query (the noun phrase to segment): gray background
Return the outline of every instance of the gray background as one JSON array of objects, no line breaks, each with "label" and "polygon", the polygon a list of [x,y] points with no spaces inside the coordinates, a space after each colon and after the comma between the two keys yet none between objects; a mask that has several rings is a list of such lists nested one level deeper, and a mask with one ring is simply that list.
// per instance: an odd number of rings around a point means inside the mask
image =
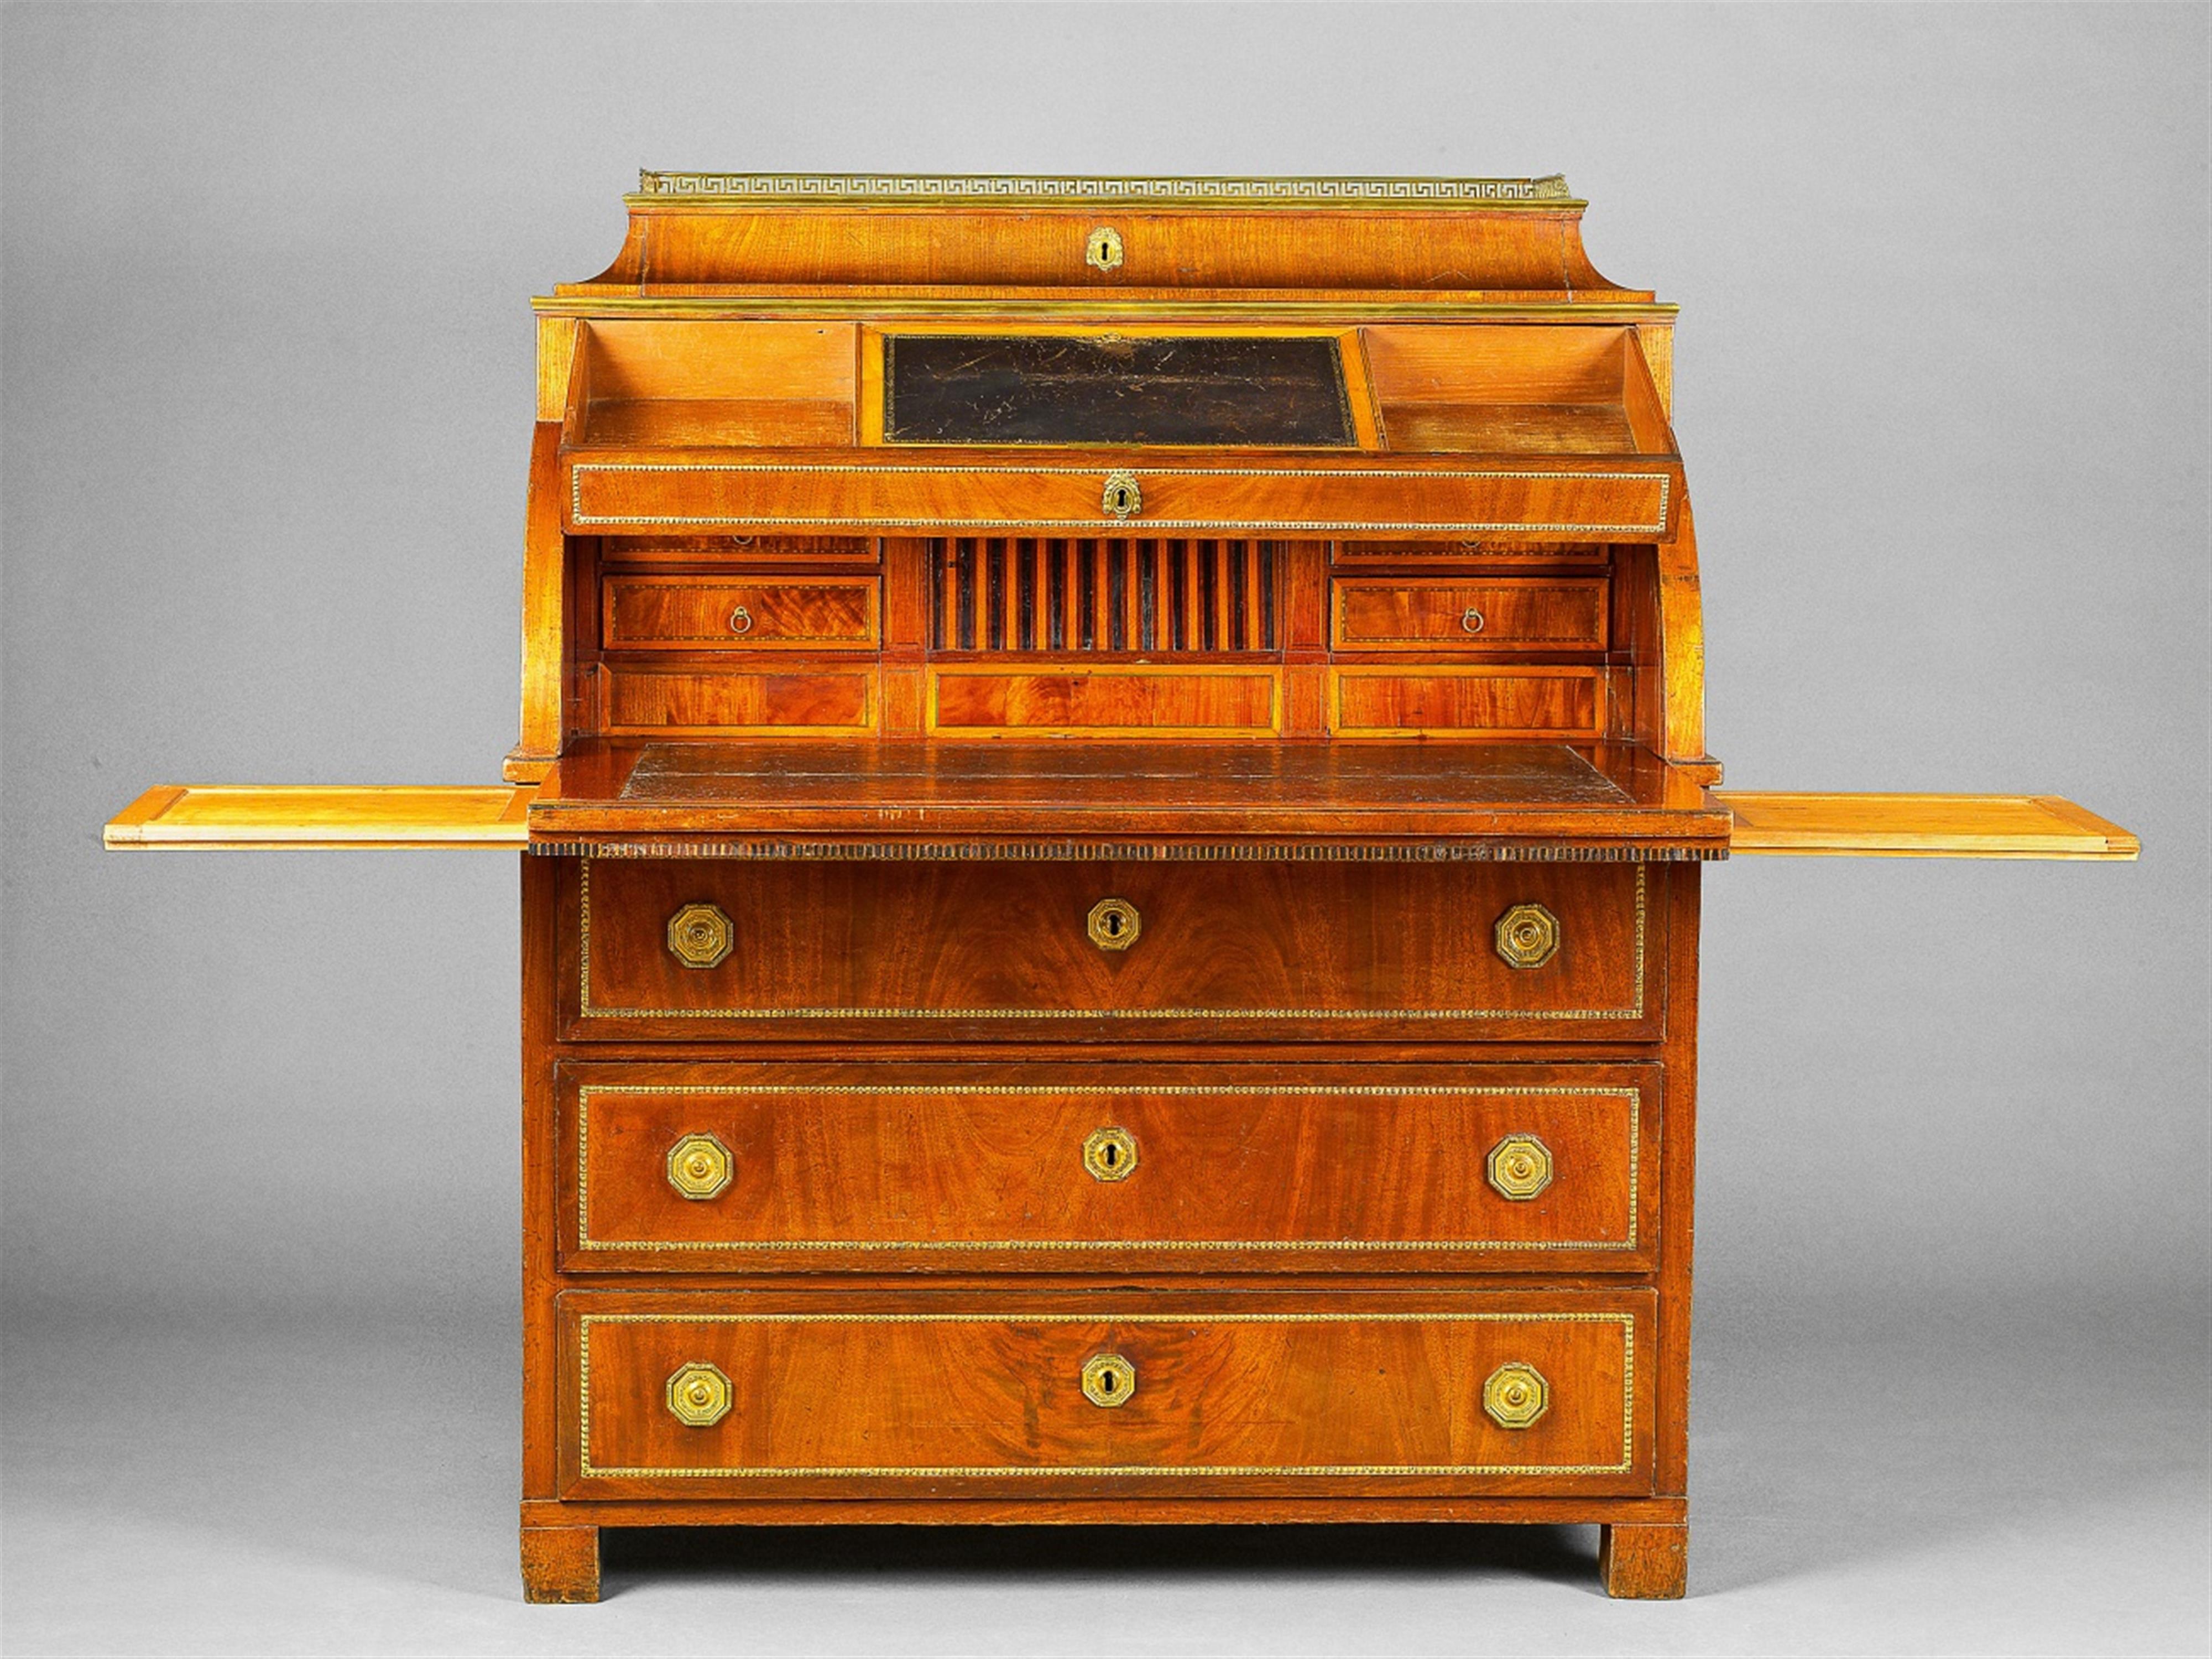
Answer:
[{"label": "gray background", "polygon": [[[2207,19],[2203,7],[821,9],[14,6],[0,14],[4,464],[4,1635],[12,1651],[2189,1651],[2207,1644]],[[521,513],[533,381],[529,295],[605,264],[637,168],[1568,174],[1600,269],[1683,304],[1677,412],[1704,538],[1711,747],[1741,787],[2057,791],[2140,831],[2140,866],[1744,860],[1708,872],[1692,1601],[1621,1607],[1594,1595],[1587,1529],[1179,1538],[776,1535],[617,1556],[599,1609],[523,1609],[513,1566],[517,1248],[515,870],[503,854],[104,856],[98,823],[156,781],[483,781],[514,737]]]}]

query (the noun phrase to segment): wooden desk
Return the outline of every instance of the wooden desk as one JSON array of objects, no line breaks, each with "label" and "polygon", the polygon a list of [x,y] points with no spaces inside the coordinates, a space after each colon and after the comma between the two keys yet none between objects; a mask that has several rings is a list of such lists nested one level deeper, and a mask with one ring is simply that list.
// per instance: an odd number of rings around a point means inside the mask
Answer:
[{"label": "wooden desk", "polygon": [[522,738],[497,788],[155,788],[108,826],[111,847],[522,848],[524,1217],[522,1568],[532,1600],[595,1599],[601,1528],[677,1523],[1454,1520],[1598,1522],[1611,1594],[1684,1593],[1699,899],[1705,866],[1736,853],[2132,859],[2134,837],[2056,797],[1793,796],[1725,790],[1706,749],[1695,529],[1671,419],[1674,309],[1592,269],[1565,181],[835,179],[646,174],[615,264],[538,301],[539,376],[525,544]]}]

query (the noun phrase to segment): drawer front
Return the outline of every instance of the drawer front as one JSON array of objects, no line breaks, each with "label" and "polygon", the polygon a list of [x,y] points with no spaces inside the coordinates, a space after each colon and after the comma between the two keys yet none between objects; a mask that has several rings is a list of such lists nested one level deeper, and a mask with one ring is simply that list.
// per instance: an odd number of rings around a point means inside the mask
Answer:
[{"label": "drawer front", "polygon": [[[1658,459],[1530,469],[1419,465],[1269,468],[1118,465],[1109,458],[1092,466],[939,465],[902,459],[784,465],[750,461],[679,463],[576,459],[569,463],[564,527],[576,533],[641,532],[664,526],[757,533],[873,525],[917,533],[1358,535],[1366,532],[1492,536],[1576,536],[1593,541],[1673,539],[1680,489],[1679,462]],[[1108,505],[1104,489],[1121,471],[1133,471],[1142,501],[1134,516]]]},{"label": "drawer front", "polygon": [[1607,644],[1607,583],[1601,579],[1490,578],[1463,580],[1396,578],[1336,580],[1333,585],[1332,646],[1346,652],[1602,651]]},{"label": "drawer front", "polygon": [[561,987],[568,1036],[942,1041],[1326,1040],[1371,1036],[1635,1040],[1657,1033],[1664,869],[1639,864],[1142,863],[785,861],[564,860]]},{"label": "drawer front", "polygon": [[1131,1066],[1032,1061],[1014,1066],[565,1064],[559,1073],[562,1264],[571,1271],[817,1271],[842,1269],[1203,1272],[1283,1270],[1634,1271],[1649,1267],[1657,1215],[1658,1069],[1650,1066],[1334,1067],[1295,1074],[1261,1066]]},{"label": "drawer front", "polygon": [[1328,715],[1332,731],[1340,736],[1394,738],[1461,735],[1596,739],[1605,733],[1607,709],[1601,668],[1576,666],[1440,667],[1401,668],[1391,666],[1341,666],[1328,670]]},{"label": "drawer front", "polygon": [[1210,666],[1172,669],[1133,665],[1050,671],[985,666],[932,669],[928,681],[927,726],[933,735],[969,738],[1269,736],[1281,730],[1280,677],[1273,669]]},{"label": "drawer front", "polygon": [[878,583],[874,576],[794,577],[737,580],[684,576],[610,576],[603,584],[603,641],[608,649],[706,651],[791,647],[867,649],[878,642]]},{"label": "drawer front", "polygon": [[879,715],[878,677],[873,663],[839,668],[811,661],[775,662],[752,659],[742,667],[667,669],[605,665],[601,672],[606,732],[618,735],[738,735],[848,738],[875,728]]},{"label": "drawer front", "polygon": [[602,558],[624,564],[690,565],[725,562],[743,567],[874,563],[878,558],[878,543],[872,537],[726,534],[716,536],[670,536],[609,537],[602,538]]},{"label": "drawer front", "polygon": [[612,1497],[1015,1491],[1335,1492],[1650,1492],[1653,1293],[1630,1291],[1211,1297],[1122,1292],[1027,1297],[1004,1291],[899,1296],[565,1293],[560,1299],[564,1348],[563,1495]]}]

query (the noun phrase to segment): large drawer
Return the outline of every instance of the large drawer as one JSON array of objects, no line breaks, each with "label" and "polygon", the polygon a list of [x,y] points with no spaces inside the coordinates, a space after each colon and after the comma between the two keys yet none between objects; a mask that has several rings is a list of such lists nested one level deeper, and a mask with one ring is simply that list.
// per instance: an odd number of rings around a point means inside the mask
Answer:
[{"label": "large drawer", "polygon": [[1026,1272],[1361,1270],[1635,1272],[1650,1267],[1658,1208],[1659,1069],[1655,1066],[1116,1066],[1035,1060],[1008,1066],[562,1063],[558,1073],[562,1265],[569,1271],[811,1271],[862,1269]]},{"label": "large drawer", "polygon": [[1625,1291],[1239,1296],[1061,1292],[562,1294],[562,1495],[602,1497],[1127,1492],[1644,1492],[1650,1491],[1655,1294]]},{"label": "large drawer", "polygon": [[599,859],[564,860],[560,996],[567,1035],[757,1040],[1074,1041],[1498,1037],[1632,1041],[1656,1035],[1662,994],[1663,874],[1643,864],[1274,862],[1065,863]]}]

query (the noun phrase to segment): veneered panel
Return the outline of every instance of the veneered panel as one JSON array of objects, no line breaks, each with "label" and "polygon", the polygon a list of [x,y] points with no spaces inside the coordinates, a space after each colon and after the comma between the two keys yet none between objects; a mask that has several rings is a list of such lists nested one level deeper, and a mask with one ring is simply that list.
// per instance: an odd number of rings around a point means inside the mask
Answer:
[{"label": "veneered panel", "polygon": [[1330,670],[1332,726],[1340,735],[1398,737],[1465,732],[1490,735],[1555,736],[1575,733],[1594,737],[1601,732],[1604,713],[1597,669],[1573,667],[1444,668],[1414,669],[1342,667]]},{"label": "veneered panel", "polygon": [[786,670],[645,670],[610,665],[604,668],[607,730],[620,732],[690,732],[720,733],[744,731],[791,734],[813,732],[848,733],[872,728],[875,720],[875,670],[794,667]]},{"label": "veneered panel", "polygon": [[[577,1269],[803,1271],[843,1266],[1038,1271],[1449,1267],[1626,1270],[1648,1261],[1656,1213],[1657,1073],[1648,1066],[1368,1067],[1290,1075],[1231,1065],[1131,1070],[1032,1060],[1016,1066],[720,1065],[565,1066],[562,1090],[565,1249]],[[1500,1148],[1533,1138],[1549,1167],[1540,1192],[1501,1191],[1488,1165]],[[677,1149],[703,1136],[727,1176],[717,1190],[680,1189],[672,1175]]]},{"label": "veneered panel", "polygon": [[1278,728],[1278,675],[1271,669],[1157,669],[1117,666],[1051,671],[945,667],[930,671],[928,722],[931,731],[946,736],[1082,734],[1122,736],[1133,734],[1267,735]]},{"label": "veneered panel", "polygon": [[[810,1039],[865,1034],[878,1039],[1126,1041],[1131,1035],[1263,1033],[1272,1040],[1355,1036],[1369,1031],[1626,1039],[1656,1028],[1659,1001],[1646,955],[1658,917],[1644,865],[1273,863],[927,863],[594,859],[577,861],[568,884],[564,1005],[574,1035]],[[703,902],[729,917],[733,949],[709,968],[687,968],[669,951],[667,925],[682,907]],[[1535,966],[1513,967],[1498,951],[1494,928],[1510,909],[1540,905],[1555,921],[1559,949]],[[1089,914],[1109,896],[1134,907],[1140,932],[1127,949],[1103,949],[1089,933]]]},{"label": "veneered panel", "polygon": [[[1410,1478],[1467,1484],[1560,1481],[1571,1489],[1649,1490],[1650,1397],[1636,1362],[1652,1340],[1650,1292],[1628,1291],[1569,1296],[1521,1293],[1419,1303],[1344,1297],[1325,1310],[1203,1301],[1168,1310],[1129,1294],[1079,1304],[972,1293],[868,1308],[847,1297],[774,1304],[761,1297],[564,1296],[569,1492],[711,1493],[719,1483],[972,1481],[1085,1476],[1121,1482],[1187,1479],[1356,1482]],[[1543,1380],[1545,1409],[1526,1426],[1504,1427],[1484,1410],[1485,1383],[1507,1365],[1526,1366]],[[669,1406],[670,1380],[686,1366],[713,1366],[724,1380],[728,1410],[711,1423],[687,1424]],[[1085,1395],[1085,1367],[1105,1355],[1121,1362],[1113,1407]]]}]

